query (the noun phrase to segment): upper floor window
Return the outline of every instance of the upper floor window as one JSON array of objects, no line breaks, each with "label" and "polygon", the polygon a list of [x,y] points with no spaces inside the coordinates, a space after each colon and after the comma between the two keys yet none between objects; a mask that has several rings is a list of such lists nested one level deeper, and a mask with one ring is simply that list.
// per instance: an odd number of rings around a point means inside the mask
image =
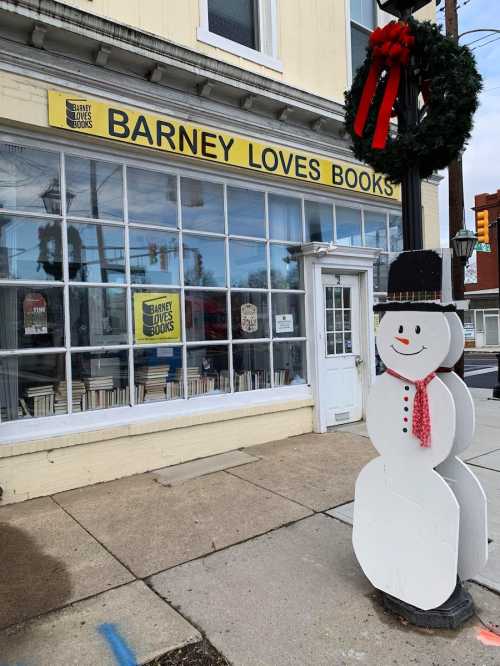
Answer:
[{"label": "upper floor window", "polygon": [[352,70],[353,76],[364,60],[370,33],[376,26],[376,11],[375,0],[350,0],[351,43],[351,56]]},{"label": "upper floor window", "polygon": [[216,47],[233,54],[282,72],[282,66],[277,57],[277,23],[276,0],[209,0],[200,0],[200,25],[197,32],[198,40]]}]

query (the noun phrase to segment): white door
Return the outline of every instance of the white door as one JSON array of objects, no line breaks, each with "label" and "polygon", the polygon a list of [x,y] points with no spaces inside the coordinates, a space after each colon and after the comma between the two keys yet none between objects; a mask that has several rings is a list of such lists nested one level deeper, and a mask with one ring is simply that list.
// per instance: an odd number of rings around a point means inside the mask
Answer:
[{"label": "white door", "polygon": [[496,314],[491,314],[485,313],[484,319],[485,337],[485,344],[488,345],[495,345],[495,346],[499,344],[499,316]]},{"label": "white door", "polygon": [[362,416],[362,379],[359,367],[361,362],[360,347],[359,277],[354,275],[330,274],[322,273],[324,328],[323,349],[320,355],[319,369],[322,374],[321,382],[322,390],[321,401],[324,401],[327,427],[360,420]]}]

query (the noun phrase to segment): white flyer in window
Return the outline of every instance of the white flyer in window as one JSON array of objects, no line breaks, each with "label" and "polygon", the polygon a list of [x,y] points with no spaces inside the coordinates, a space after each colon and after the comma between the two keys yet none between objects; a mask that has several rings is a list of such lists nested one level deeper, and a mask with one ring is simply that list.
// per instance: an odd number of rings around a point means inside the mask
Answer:
[{"label": "white flyer in window", "polygon": [[258,327],[258,321],[257,306],[253,304],[249,303],[245,303],[241,305],[241,329],[246,333],[252,333],[257,331]]},{"label": "white flyer in window", "polygon": [[279,315],[275,315],[275,329],[276,333],[293,333],[294,329],[293,318],[293,314],[281,314]]}]

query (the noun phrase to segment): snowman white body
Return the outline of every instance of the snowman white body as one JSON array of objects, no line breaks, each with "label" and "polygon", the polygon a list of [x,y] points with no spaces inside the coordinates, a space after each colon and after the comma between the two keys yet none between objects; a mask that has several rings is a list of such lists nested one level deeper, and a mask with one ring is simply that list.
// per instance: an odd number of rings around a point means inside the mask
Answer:
[{"label": "snowman white body", "polygon": [[[473,400],[468,388],[460,377],[453,372],[444,372],[438,374],[452,394],[455,403],[456,413],[455,437],[452,449],[447,459],[435,469],[445,479],[454,493],[460,507],[459,550],[458,559],[458,573],[461,580],[467,580],[478,575],[486,565],[488,557],[487,516],[487,500],[481,484],[470,468],[457,456],[468,448],[472,442],[475,426],[475,414]],[[442,365],[448,368],[453,367],[462,354],[464,347],[464,335],[462,323],[456,313],[450,312],[445,315],[450,327],[451,343],[449,352]]]},{"label": "snowman white body", "polygon": [[356,483],[354,511],[353,544],[357,558],[365,574],[375,587],[423,610],[439,607],[450,597],[456,585],[459,535],[459,505],[450,487],[434,468],[449,456],[454,442],[456,420],[454,400],[449,389],[438,376],[427,385],[427,391],[431,424],[431,446],[425,449],[412,433],[413,405],[415,386],[412,382],[422,379],[438,368],[447,355],[450,343],[450,329],[443,312],[405,310],[387,312],[381,322],[377,336],[377,346],[381,358],[387,367],[411,381],[406,381],[385,373],[378,377],[371,389],[367,405],[367,427],[372,443],[381,454],[361,471]]}]

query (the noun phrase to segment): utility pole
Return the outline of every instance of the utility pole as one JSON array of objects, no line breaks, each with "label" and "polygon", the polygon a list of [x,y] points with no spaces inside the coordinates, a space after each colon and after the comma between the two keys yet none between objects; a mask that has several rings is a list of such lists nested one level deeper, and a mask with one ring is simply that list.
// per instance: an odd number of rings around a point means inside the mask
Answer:
[{"label": "utility pole", "polygon": [[[451,248],[451,240],[459,230],[464,227],[464,202],[462,159],[460,156],[448,166],[449,190],[449,239]],[[452,254],[452,283],[453,297],[455,301],[464,300],[464,289],[465,269],[458,257]],[[458,43],[458,23],[457,0],[445,0],[445,17],[446,35]],[[462,379],[464,375],[464,355],[455,365],[455,371]],[[463,324],[463,311],[458,312]]]}]

